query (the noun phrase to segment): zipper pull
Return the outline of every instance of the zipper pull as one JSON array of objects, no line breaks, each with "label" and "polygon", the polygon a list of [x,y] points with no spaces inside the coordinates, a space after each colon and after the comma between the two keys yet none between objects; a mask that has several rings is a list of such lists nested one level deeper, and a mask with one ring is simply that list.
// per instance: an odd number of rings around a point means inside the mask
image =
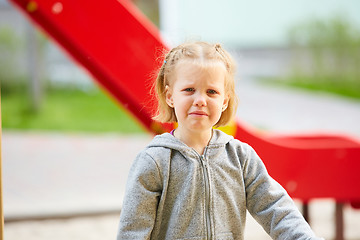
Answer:
[{"label": "zipper pull", "polygon": [[205,168],[209,167],[208,166],[208,163],[205,157],[202,155],[201,158],[201,160]]}]

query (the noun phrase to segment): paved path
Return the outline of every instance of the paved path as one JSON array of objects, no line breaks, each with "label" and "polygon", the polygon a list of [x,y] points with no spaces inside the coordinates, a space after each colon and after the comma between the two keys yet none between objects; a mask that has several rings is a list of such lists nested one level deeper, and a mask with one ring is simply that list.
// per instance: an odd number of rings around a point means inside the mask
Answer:
[{"label": "paved path", "polygon": [[242,81],[240,80],[238,84],[238,94],[240,99],[240,103],[237,114],[239,118],[259,128],[276,132],[287,133],[301,133],[328,132],[344,134],[356,137],[360,139],[360,101],[346,98],[341,98],[331,94],[316,92],[309,92],[304,90],[266,85],[247,80]]},{"label": "paved path", "polygon": [[[3,165],[4,209],[6,219],[11,220],[30,217],[38,217],[76,215],[80,213],[112,212],[110,215],[102,216],[42,221],[8,222],[5,227],[5,240],[18,239],[114,239],[118,218],[117,212],[120,208],[128,169],[135,156],[150,140],[150,136],[144,135],[136,136],[69,134],[5,131],[3,133]],[[243,81],[239,90],[241,102],[238,114],[243,120],[255,126],[275,132],[331,131],[345,133],[360,138],[360,103],[320,94],[312,94],[300,91],[292,91],[259,85],[250,81]],[[333,237],[333,202],[329,200],[314,201],[310,206],[313,221],[312,226],[319,235],[329,238]],[[347,239],[360,239],[360,212],[347,207],[345,210],[346,232]],[[247,239],[269,239],[254,221],[250,217],[247,229]]]},{"label": "paved path", "polygon": [[150,136],[89,135],[83,134],[60,134],[25,132],[3,132],[3,169],[4,191],[4,214],[7,219],[14,219],[24,217],[33,217],[80,213],[87,212],[117,211],[120,207],[127,175],[132,160],[136,155],[150,140]]}]

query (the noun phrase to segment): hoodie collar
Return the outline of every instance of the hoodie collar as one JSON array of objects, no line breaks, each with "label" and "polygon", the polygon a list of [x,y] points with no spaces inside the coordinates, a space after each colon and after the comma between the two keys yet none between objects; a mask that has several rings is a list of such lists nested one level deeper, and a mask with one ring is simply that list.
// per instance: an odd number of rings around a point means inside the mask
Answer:
[{"label": "hoodie collar", "polygon": [[[151,143],[148,146],[148,148],[155,147],[163,147],[179,151],[185,156],[189,156],[194,157],[199,155],[194,149],[188,146],[184,143],[169,133],[165,133],[160,135],[155,136]],[[221,131],[213,128],[213,134],[210,140],[206,151],[206,155],[211,155],[224,147],[227,143],[233,139],[233,136],[228,135]]]}]

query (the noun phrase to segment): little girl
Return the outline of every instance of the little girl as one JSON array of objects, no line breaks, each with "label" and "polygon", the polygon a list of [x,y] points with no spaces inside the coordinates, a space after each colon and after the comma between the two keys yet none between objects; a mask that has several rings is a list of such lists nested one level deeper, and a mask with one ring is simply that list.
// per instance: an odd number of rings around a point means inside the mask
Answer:
[{"label": "little girl", "polygon": [[176,122],[179,126],[171,132],[156,136],[153,140],[136,158],[129,173],[126,192],[121,213],[117,239],[171,239],[187,239],[191,240],[214,239],[218,240],[243,239],[247,209],[273,239],[317,239],[285,190],[274,180],[268,174],[263,163],[251,147],[218,130],[212,128],[227,124],[233,117],[237,106],[237,98],[235,94],[234,79],[235,65],[231,57],[219,44],[213,45],[204,42],[184,43],[171,50],[166,56],[157,78],[155,86],[159,103],[158,114],[153,119],[163,122]]}]

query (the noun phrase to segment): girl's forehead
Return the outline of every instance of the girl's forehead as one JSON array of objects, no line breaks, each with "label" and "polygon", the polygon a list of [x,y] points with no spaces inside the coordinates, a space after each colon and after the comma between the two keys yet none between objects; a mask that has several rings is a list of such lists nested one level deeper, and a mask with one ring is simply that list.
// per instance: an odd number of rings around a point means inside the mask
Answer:
[{"label": "girl's forehead", "polygon": [[189,63],[185,62],[183,63],[179,63],[177,67],[175,69],[175,80],[180,78],[184,80],[195,81],[205,78],[206,79],[210,82],[223,81],[225,77],[226,71],[225,67],[224,65],[220,63],[204,64],[194,63]]},{"label": "girl's forehead", "polygon": [[211,72],[220,71],[224,71],[226,70],[224,62],[218,61],[203,60],[197,59],[199,60],[180,60],[176,65],[175,69],[178,70],[196,71],[199,72],[206,72],[213,71]]}]

